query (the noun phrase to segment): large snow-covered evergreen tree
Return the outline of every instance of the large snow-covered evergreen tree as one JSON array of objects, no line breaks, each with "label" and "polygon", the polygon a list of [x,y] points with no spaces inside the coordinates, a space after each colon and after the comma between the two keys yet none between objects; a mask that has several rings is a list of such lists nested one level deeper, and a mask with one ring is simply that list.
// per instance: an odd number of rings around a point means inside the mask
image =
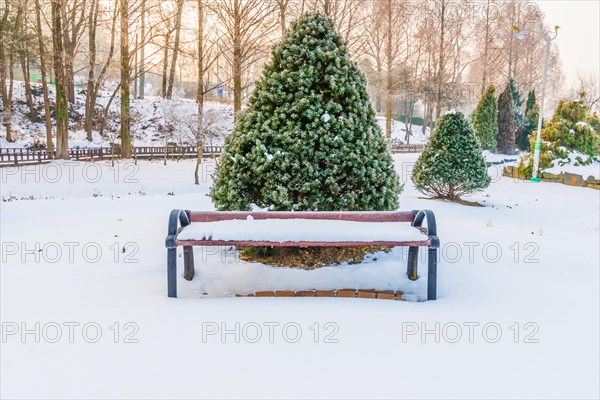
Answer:
[{"label": "large snow-covered evergreen tree", "polygon": [[498,131],[497,115],[498,115],[496,94],[494,85],[489,85],[488,87],[482,96],[473,114],[473,127],[478,138],[482,149],[494,152],[496,149],[496,138]]},{"label": "large snow-covered evergreen tree", "polygon": [[233,134],[227,138],[210,196],[219,210],[249,210],[252,204],[273,210],[392,210],[398,207],[398,195],[401,189],[392,160],[367,92],[365,76],[350,58],[346,44],[335,28],[332,18],[315,13],[305,15],[293,24],[279,45],[274,47],[271,61],[266,65],[263,75],[250,98],[248,108],[239,115]]},{"label": "large snow-covered evergreen tree", "polygon": [[487,173],[486,163],[481,153],[476,135],[461,112],[452,111],[443,115],[436,123],[436,128],[423,152],[418,159],[412,172],[412,180],[418,190],[432,197],[460,201],[461,196],[481,190],[488,186],[491,180]]}]

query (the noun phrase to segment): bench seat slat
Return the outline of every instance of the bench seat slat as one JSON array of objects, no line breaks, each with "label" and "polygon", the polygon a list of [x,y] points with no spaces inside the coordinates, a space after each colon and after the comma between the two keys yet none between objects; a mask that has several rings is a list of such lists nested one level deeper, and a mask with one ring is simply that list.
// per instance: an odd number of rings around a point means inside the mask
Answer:
[{"label": "bench seat slat", "polygon": [[249,215],[256,220],[276,218],[279,219],[300,219],[335,220],[370,222],[412,222],[414,216],[412,212],[408,211],[397,211],[389,212],[367,211],[362,212],[352,211],[326,212],[312,211],[300,211],[293,212],[279,211],[275,212],[269,211],[257,211],[247,212],[229,211],[221,212],[199,211],[194,211],[190,213],[190,222],[209,222],[238,219],[246,219]]},{"label": "bench seat slat", "polygon": [[359,242],[355,241],[351,242],[316,242],[306,241],[292,242],[288,241],[282,242],[265,241],[221,240],[176,240],[175,243],[178,246],[253,246],[276,247],[344,247],[361,246],[378,247],[413,246],[426,247],[431,245],[431,240],[401,242],[391,241]]},{"label": "bench seat slat", "polygon": [[184,241],[204,241],[213,243],[216,241],[278,243],[295,242],[354,243],[388,242],[393,243],[424,242],[429,239],[427,235],[419,229],[408,224],[400,222],[365,222],[337,220],[316,220],[298,218],[294,219],[267,219],[255,220],[248,216],[249,219],[236,219],[232,220],[198,223],[192,223],[181,230],[177,236],[177,240]]}]

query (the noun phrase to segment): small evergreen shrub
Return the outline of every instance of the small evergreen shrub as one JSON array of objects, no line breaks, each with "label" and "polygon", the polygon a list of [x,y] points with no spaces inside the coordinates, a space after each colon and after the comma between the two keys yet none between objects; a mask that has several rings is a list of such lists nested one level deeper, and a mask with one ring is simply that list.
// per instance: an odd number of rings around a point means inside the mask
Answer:
[{"label": "small evergreen shrub", "polygon": [[483,94],[473,114],[473,127],[482,149],[494,152],[496,149],[496,139],[498,131],[498,109],[495,91],[495,87],[491,84]]},{"label": "small evergreen shrub", "polygon": [[438,122],[437,126],[423,152],[418,159],[413,170],[412,180],[418,190],[432,197],[459,201],[461,196],[479,191],[489,186],[491,180],[487,173],[486,163],[481,153],[478,141],[473,130],[461,112],[452,111],[443,115]]},{"label": "small evergreen shrub", "polygon": [[507,84],[505,90],[500,95],[498,101],[498,130],[496,150],[501,154],[513,154],[515,147],[515,136],[517,128],[515,121],[514,105],[513,101],[512,92],[510,88],[510,84]]},{"label": "small evergreen shrub", "polygon": [[[558,165],[589,165],[595,160],[600,160],[600,121],[596,113],[590,113],[588,107],[580,100],[570,100],[562,99],[559,103],[550,121],[546,122],[541,134],[541,143],[539,167],[540,171]],[[528,179],[532,176],[534,147],[536,138],[535,129],[530,136],[530,146],[531,152],[529,156],[522,159],[518,168]]]},{"label": "small evergreen shrub", "polygon": [[515,132],[515,143],[518,148],[520,139],[523,135],[523,133],[527,128],[528,121],[523,111],[523,94],[519,90],[516,81],[510,77],[509,84],[510,89],[513,100],[513,105],[515,124],[516,131]]},{"label": "small evergreen shrub", "polygon": [[523,128],[517,132],[516,144],[520,150],[525,151],[530,149],[530,143],[529,139],[531,134],[536,133],[539,114],[539,106],[536,102],[535,90],[531,90],[528,94],[525,111]]}]

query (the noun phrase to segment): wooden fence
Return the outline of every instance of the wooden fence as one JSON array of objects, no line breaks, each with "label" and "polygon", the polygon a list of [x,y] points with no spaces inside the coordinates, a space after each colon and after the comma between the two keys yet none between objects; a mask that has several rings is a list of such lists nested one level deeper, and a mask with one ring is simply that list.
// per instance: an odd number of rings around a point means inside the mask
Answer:
[{"label": "wooden fence", "polygon": [[[132,158],[141,159],[160,159],[165,157],[170,159],[189,158],[195,158],[197,154],[195,146],[145,146],[133,148]],[[35,164],[49,161],[54,158],[54,153],[50,154],[45,150],[4,148],[0,150],[0,166],[16,165],[23,164]],[[69,155],[71,160],[92,161],[105,160],[109,160],[113,157],[120,158],[120,149],[116,148],[113,153],[110,148],[69,148]],[[213,158],[219,156],[222,150],[222,146],[204,146],[203,155],[206,158]]]},{"label": "wooden fence", "polygon": [[[195,158],[197,154],[195,146],[145,146],[133,148],[132,158],[139,159],[157,159],[166,158],[170,159],[191,158]],[[5,148],[0,150],[0,166],[4,166],[34,164],[48,162],[53,159],[54,154],[50,154],[45,150],[38,150],[19,148]],[[113,154],[110,148],[73,148],[69,149],[70,160],[92,161],[105,160],[109,160],[113,157],[120,158],[120,151],[116,146]],[[417,153],[422,151],[425,145],[423,144],[394,144],[390,146],[393,153]],[[222,150],[222,146],[204,146],[203,155],[206,158],[214,158],[220,156]]]}]

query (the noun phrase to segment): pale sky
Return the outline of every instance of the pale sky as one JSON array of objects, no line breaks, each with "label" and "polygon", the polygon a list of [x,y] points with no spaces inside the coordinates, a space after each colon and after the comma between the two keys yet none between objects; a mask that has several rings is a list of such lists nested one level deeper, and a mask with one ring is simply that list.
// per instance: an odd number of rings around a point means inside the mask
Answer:
[{"label": "pale sky", "polygon": [[559,25],[560,27],[556,42],[559,48],[566,81],[563,88],[568,89],[575,80],[577,72],[588,73],[592,72],[598,77],[600,73],[600,0],[538,0],[537,3],[546,16],[546,21],[549,26]]}]

